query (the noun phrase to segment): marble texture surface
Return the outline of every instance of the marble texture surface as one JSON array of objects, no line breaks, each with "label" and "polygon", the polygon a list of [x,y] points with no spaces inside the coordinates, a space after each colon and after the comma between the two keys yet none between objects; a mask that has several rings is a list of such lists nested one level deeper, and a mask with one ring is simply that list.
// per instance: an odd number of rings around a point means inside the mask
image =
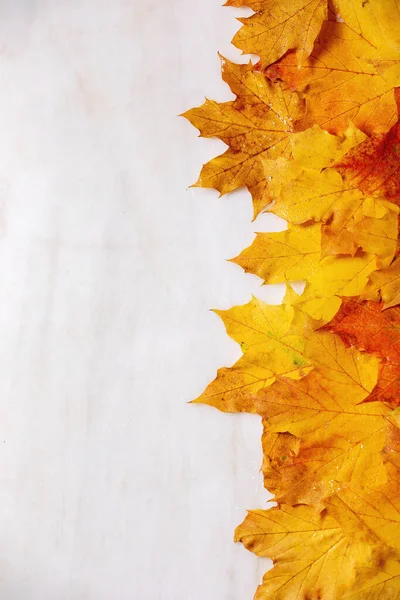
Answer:
[{"label": "marble texture surface", "polygon": [[233,16],[240,11],[220,7],[218,0],[0,0],[0,185],[1,207],[0,273],[0,598],[6,600],[250,600],[269,561],[260,561],[232,541],[234,527],[244,518],[245,509],[262,506],[268,498],[261,481],[260,421],[256,416],[225,416],[207,407],[186,405],[214,377],[217,367],[231,364],[239,355],[239,348],[226,337],[221,323],[208,309],[246,302],[252,293],[278,301],[283,290],[260,288],[260,281],[225,261],[251,242],[255,230],[284,228],[279,220],[265,217],[251,224],[251,203],[246,191],[221,199],[212,191],[186,189],[196,178],[200,165],[224,148],[221,142],[196,139],[196,131],[176,115],[209,97],[221,100],[232,97],[220,79],[217,49],[230,57],[239,57],[229,42],[238,25]]}]

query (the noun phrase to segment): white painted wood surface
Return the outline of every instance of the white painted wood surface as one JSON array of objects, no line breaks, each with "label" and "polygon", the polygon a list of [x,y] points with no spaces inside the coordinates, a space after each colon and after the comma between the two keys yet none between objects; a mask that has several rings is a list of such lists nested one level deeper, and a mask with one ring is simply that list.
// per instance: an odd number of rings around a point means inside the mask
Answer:
[{"label": "white painted wood surface", "polygon": [[277,299],[280,292],[259,292],[260,282],[225,261],[251,242],[254,230],[282,228],[277,218],[251,223],[251,204],[247,192],[220,199],[214,191],[188,190],[202,163],[223,149],[223,143],[196,139],[196,131],[176,115],[209,97],[221,100],[232,97],[220,79],[217,49],[233,58],[239,55],[228,43],[238,26],[234,10],[220,7],[217,0],[0,0],[0,186],[1,204],[0,285],[0,599],[11,600],[250,600],[267,564],[232,543],[233,530],[248,509],[261,506],[267,499],[259,471],[261,459],[259,418],[247,415],[227,416],[207,407],[186,405],[214,377],[217,367],[231,364],[239,355],[239,348],[226,337],[221,323],[208,309],[246,302],[252,293]]}]

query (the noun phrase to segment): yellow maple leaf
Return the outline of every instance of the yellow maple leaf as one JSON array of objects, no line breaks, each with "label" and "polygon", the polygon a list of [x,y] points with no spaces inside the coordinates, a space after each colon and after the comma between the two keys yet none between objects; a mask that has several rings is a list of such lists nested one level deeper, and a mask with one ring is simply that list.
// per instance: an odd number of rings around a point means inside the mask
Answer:
[{"label": "yellow maple leaf", "polygon": [[328,322],[333,318],[341,304],[340,296],[354,296],[362,294],[368,282],[369,277],[377,268],[376,256],[363,253],[361,256],[349,257],[328,257],[320,262],[320,267],[310,278],[303,293],[298,299],[298,303],[304,311],[314,319],[319,321]]},{"label": "yellow maple leaf", "polygon": [[237,257],[231,260],[248,272],[255,274],[262,278],[267,283],[274,283],[307,279],[313,274],[318,267],[321,256],[321,226],[317,224],[306,227],[289,226],[288,230],[282,232],[268,233],[258,233],[256,238],[250,247],[246,249]]},{"label": "yellow maple leaf", "polygon": [[[273,431],[283,426],[275,424],[272,429],[268,421],[264,421],[263,448],[263,471],[265,487],[274,494],[274,500],[282,503],[312,505],[319,509],[323,507],[326,501],[335,491],[337,485],[359,483],[370,480],[376,485],[384,485],[387,481],[387,473],[381,453],[387,441],[387,425],[386,420],[389,410],[379,403],[362,404],[358,407],[345,403],[342,398],[342,407],[338,404],[334,410],[319,411],[313,425],[310,418],[302,428],[299,423],[284,432]],[[301,437],[288,433],[293,429],[301,430]],[[272,385],[271,389],[272,395],[274,390]]]},{"label": "yellow maple leaf", "polygon": [[337,207],[353,207],[353,211],[358,210],[362,203],[364,197],[361,191],[351,186],[345,185],[339,172],[333,168],[326,168],[320,171],[316,170],[306,170],[295,162],[282,158],[273,161],[269,160],[263,161],[266,177],[269,182],[270,191],[274,198],[274,204],[267,210],[294,224],[306,223],[311,220],[318,221],[327,221]]},{"label": "yellow maple leaf", "polygon": [[[396,252],[397,244],[397,230],[398,208],[390,203],[374,203],[384,210],[384,214],[378,218],[365,215],[367,202],[362,199],[345,204],[346,200],[341,195],[338,209],[333,211],[329,222],[322,225],[314,224],[303,226],[289,225],[288,231],[269,233],[257,233],[253,243],[232,260],[247,272],[257,275],[267,284],[300,280],[315,281],[315,278],[322,275],[328,285],[333,274],[332,264],[337,262],[324,257],[335,255],[347,255],[354,256],[359,249],[378,258],[378,266],[382,268],[389,266]],[[341,267],[358,263],[360,261],[340,261]],[[386,212],[383,204],[387,204]],[[368,262],[366,255],[364,260]],[[364,284],[368,283],[366,278]]]},{"label": "yellow maple leaf", "polygon": [[[321,232],[321,257],[338,254],[354,255],[360,249],[379,257],[379,266],[388,267],[396,252],[398,225],[397,221],[399,210],[397,206],[382,199],[373,199],[364,195],[361,191],[346,184],[337,170],[333,168],[326,168],[321,171],[301,168],[295,161],[280,159],[274,161],[264,161],[264,166],[270,182],[270,189],[276,201],[267,210],[295,224],[302,224],[320,220],[323,224]],[[308,249],[307,236],[308,232],[303,230],[303,245],[299,239],[298,244],[306,255]],[[260,249],[259,238],[253,251]],[[252,249],[245,251],[247,257],[253,253]],[[297,237],[300,238],[302,229],[298,229]]]},{"label": "yellow maple leaf", "polygon": [[314,42],[320,31],[323,22],[327,17],[327,0],[228,0],[227,6],[248,6],[258,12],[250,17],[238,19],[244,25],[235,36],[232,43],[246,53],[259,55],[262,67],[266,67],[279,59],[289,50],[296,50],[298,66],[308,57],[312,50]]},{"label": "yellow maple leaf", "polygon": [[312,171],[318,169],[320,173],[322,169],[333,166],[337,162],[338,162],[349,152],[366,140],[365,134],[351,123],[340,135],[333,135],[316,124],[302,132],[295,133],[290,137],[290,141],[293,159],[300,166],[304,169]]},{"label": "yellow maple leaf", "polygon": [[398,0],[332,0],[332,8],[337,17],[343,21],[364,40],[368,42],[371,48],[371,58],[375,58],[396,60],[400,58],[400,5]]},{"label": "yellow maple leaf", "polygon": [[243,186],[247,186],[253,197],[255,215],[271,202],[267,184],[260,158],[274,158],[289,152],[288,139],[293,131],[293,121],[302,114],[304,107],[297,94],[283,91],[279,84],[273,84],[261,73],[254,72],[251,65],[237,65],[223,58],[222,63],[223,78],[237,97],[234,101],[222,103],[207,100],[202,106],[188,111],[183,115],[199,130],[202,137],[217,137],[229,146],[227,151],[203,166],[197,186],[217,189],[221,194],[225,194]]},{"label": "yellow maple leaf", "polygon": [[326,335],[326,331],[316,330],[306,324],[304,331],[305,346],[304,354],[314,367],[307,376],[295,383],[282,376],[270,387],[253,395],[253,410],[264,417],[263,451],[264,457],[263,469],[266,488],[275,493],[275,500],[292,504],[303,503],[319,505],[333,493],[338,482],[366,481],[369,476],[377,485],[386,482],[386,471],[380,454],[387,443],[390,409],[380,402],[362,404],[374,388],[378,374],[378,359],[353,348],[347,348],[338,336]]},{"label": "yellow maple leaf", "polygon": [[304,354],[304,342],[299,335],[299,329],[297,329],[295,310],[287,303],[278,306],[268,305],[253,297],[247,305],[234,307],[227,311],[215,311],[223,320],[229,336],[240,344],[244,355],[233,367],[220,369],[215,379],[195,402],[205,403],[216,406],[222,410],[231,410],[233,405],[240,411],[245,409],[247,398],[253,393],[272,384],[279,375],[294,379],[301,379],[311,370],[311,364]]},{"label": "yellow maple leaf", "polygon": [[[291,136],[292,159],[263,160],[266,175],[275,202],[268,210],[295,224],[307,223],[312,220],[323,222],[321,241],[321,257],[338,254],[347,254],[354,255],[358,249],[377,255],[380,268],[389,266],[396,252],[398,229],[398,207],[382,198],[366,195],[351,182],[345,182],[337,169],[333,165],[343,160],[348,154],[363,146],[364,136],[352,126],[341,136],[334,136],[316,126],[305,131]],[[304,242],[300,240],[300,230],[298,230],[298,246],[305,254],[308,248],[308,232],[303,230]],[[259,240],[256,240],[257,247],[250,248],[243,253],[248,257],[254,252],[259,253]]]},{"label": "yellow maple leaf", "polygon": [[298,69],[295,56],[291,54],[286,55],[280,62],[268,68],[267,73],[272,80],[284,80],[290,89],[305,92],[307,102],[307,114],[298,121],[298,127],[306,128],[316,123],[334,133],[340,133],[348,127],[350,121],[367,134],[383,132],[396,122],[397,110],[392,89],[397,85],[400,74],[400,63],[396,60],[382,60],[379,51],[346,23],[338,22],[334,13],[330,13],[329,21],[325,21],[312,53],[302,67]]},{"label": "yellow maple leaf", "polygon": [[398,305],[400,302],[400,260],[398,257],[390,266],[370,274],[368,283],[363,294],[363,298],[365,299],[377,301],[382,300],[384,304],[384,308],[389,308]]},{"label": "yellow maple leaf", "polygon": [[398,206],[380,199],[376,200],[366,197],[358,206],[354,203],[347,207],[343,201],[334,206],[330,221],[322,226],[321,251],[323,256],[339,254],[347,254],[354,255],[359,248],[368,253],[377,255],[380,268],[389,266],[396,252],[398,231],[398,217],[399,211]]},{"label": "yellow maple leaf", "polygon": [[[285,505],[267,510],[250,511],[244,522],[236,530],[234,539],[259,556],[272,558],[274,568],[264,576],[263,582],[256,592],[255,600],[290,600],[296,598],[303,599],[339,600],[350,598],[354,600],[395,600],[400,592],[400,569],[398,543],[400,528],[400,513],[384,495],[369,496],[367,491],[356,488],[351,493],[356,497],[364,496],[363,501],[358,501],[357,513],[348,502],[348,494],[339,492],[333,497],[324,512],[318,513],[310,507],[302,505],[293,507]],[[371,504],[373,500],[379,500],[378,504]]]},{"label": "yellow maple leaf", "polygon": [[[335,212],[345,211],[349,214],[355,214],[361,207],[365,199],[363,193],[354,185],[345,183],[339,171],[334,168],[334,164],[341,161],[351,150],[360,146],[366,137],[352,125],[340,136],[332,135],[317,125],[303,132],[290,135],[290,143],[291,153],[290,158],[280,157],[274,160],[263,157],[262,161],[271,194],[275,203],[267,209],[294,224],[306,223],[311,220],[327,222]],[[381,217],[385,212],[371,214],[371,208],[367,215]]]},{"label": "yellow maple leaf", "polygon": [[321,377],[325,377],[331,387],[338,386],[341,393],[347,393],[354,404],[363,400],[370,392],[376,382],[377,372],[377,359],[346,349],[340,339],[328,332],[315,331],[299,310],[289,305],[299,297],[290,298],[290,290],[285,303],[279,306],[272,306],[254,298],[247,305],[235,307],[227,311],[217,311],[224,321],[228,334],[241,345],[244,355],[233,367],[219,370],[216,378],[196,401],[214,406],[226,412],[248,411],[264,414],[254,397],[261,390],[270,386],[278,379],[298,381],[307,375],[313,368],[318,368]]}]

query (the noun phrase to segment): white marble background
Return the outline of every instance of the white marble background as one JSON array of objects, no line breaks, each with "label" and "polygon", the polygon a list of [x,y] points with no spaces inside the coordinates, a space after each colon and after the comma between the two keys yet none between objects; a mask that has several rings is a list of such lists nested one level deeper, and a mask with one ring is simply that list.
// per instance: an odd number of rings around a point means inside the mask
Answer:
[{"label": "white marble background", "polygon": [[259,418],[250,415],[226,416],[210,408],[185,404],[201,392],[219,366],[231,364],[239,355],[239,348],[225,336],[221,322],[207,309],[247,302],[251,292],[258,293],[260,282],[225,261],[251,242],[255,229],[283,227],[276,218],[251,224],[251,205],[247,192],[220,199],[216,192],[186,189],[195,180],[201,164],[223,149],[223,143],[196,139],[196,131],[175,115],[203,101],[204,95],[221,100],[232,97],[219,77],[218,49],[230,57],[239,56],[228,43],[238,26],[234,10],[220,7],[217,0],[0,0],[0,183],[1,205],[0,279],[0,600],[250,600],[267,564],[231,542],[234,528],[244,517],[246,508],[260,507],[267,499],[259,471],[261,458]]}]

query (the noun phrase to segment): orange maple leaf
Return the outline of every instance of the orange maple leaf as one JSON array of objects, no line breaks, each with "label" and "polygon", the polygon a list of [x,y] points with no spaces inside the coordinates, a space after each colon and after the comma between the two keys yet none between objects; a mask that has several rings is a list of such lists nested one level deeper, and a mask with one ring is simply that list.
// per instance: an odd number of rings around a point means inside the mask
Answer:
[{"label": "orange maple leaf", "polygon": [[369,402],[379,400],[396,406],[400,404],[400,307],[394,307],[383,311],[382,303],[363,301],[357,298],[345,298],[342,303],[340,310],[326,328],[330,331],[337,333],[348,346],[354,346],[371,354],[378,356],[381,360],[379,370],[379,378],[376,386],[366,400]]},{"label": "orange maple leaf", "polygon": [[[387,133],[372,136],[348,152],[335,166],[348,184],[356,186],[366,194],[384,197],[393,202],[400,204],[400,124],[398,120]],[[400,88],[395,88],[395,97],[398,110],[400,110]]]}]

